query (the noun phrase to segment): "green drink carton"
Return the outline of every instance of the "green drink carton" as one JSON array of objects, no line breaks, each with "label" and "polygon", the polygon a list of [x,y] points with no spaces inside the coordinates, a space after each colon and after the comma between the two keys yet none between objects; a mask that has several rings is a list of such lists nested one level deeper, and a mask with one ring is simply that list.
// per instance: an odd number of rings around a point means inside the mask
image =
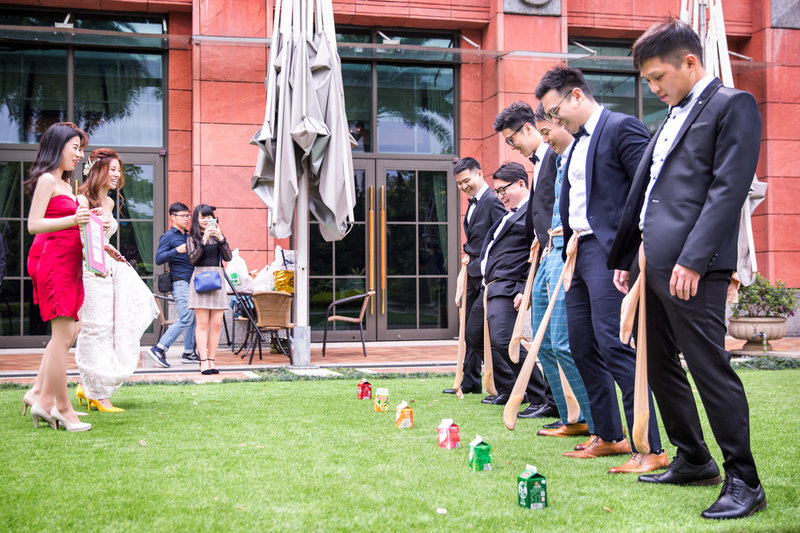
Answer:
[{"label": "green drink carton", "polygon": [[486,471],[491,470],[491,448],[489,444],[483,441],[481,436],[477,435],[475,439],[469,443],[469,465],[472,470],[477,471]]},{"label": "green drink carton", "polygon": [[531,509],[541,509],[547,506],[547,500],[546,481],[545,476],[539,474],[537,468],[531,465],[526,465],[526,469],[518,476],[518,502],[520,506]]}]

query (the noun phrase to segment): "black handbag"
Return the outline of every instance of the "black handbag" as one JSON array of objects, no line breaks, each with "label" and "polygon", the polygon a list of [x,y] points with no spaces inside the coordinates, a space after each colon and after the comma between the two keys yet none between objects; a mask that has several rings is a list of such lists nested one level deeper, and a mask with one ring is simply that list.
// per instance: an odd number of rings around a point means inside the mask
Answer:
[{"label": "black handbag", "polygon": [[171,292],[173,287],[173,284],[170,272],[168,271],[164,273],[157,276],[157,287],[158,291],[165,294]]}]

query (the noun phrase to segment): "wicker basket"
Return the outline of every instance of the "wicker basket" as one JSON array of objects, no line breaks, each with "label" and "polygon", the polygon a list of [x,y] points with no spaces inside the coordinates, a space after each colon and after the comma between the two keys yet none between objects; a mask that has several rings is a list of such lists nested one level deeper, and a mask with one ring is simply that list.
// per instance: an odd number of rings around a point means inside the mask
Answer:
[{"label": "wicker basket", "polygon": [[257,327],[261,329],[277,329],[292,328],[291,315],[292,294],[281,291],[267,291],[265,292],[254,292],[253,299],[257,320]]}]

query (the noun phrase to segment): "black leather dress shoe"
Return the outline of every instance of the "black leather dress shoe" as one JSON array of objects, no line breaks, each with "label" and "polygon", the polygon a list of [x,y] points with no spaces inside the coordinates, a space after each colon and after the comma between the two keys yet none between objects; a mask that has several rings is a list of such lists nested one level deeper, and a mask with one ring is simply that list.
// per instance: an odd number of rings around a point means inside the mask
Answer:
[{"label": "black leather dress shoe", "polygon": [[700,514],[703,518],[712,519],[734,519],[747,517],[767,507],[764,489],[760,484],[755,488],[749,487],[744,481],[727,475],[717,501]]},{"label": "black leather dress shoe", "polygon": [[564,425],[563,421],[559,419],[552,423],[547,424],[542,427],[545,429],[557,429]]},{"label": "black leather dress shoe", "polygon": [[448,388],[449,389],[444,389],[442,392],[446,394],[454,394],[456,393],[456,389]]},{"label": "black leather dress shoe", "polygon": [[716,462],[712,459],[703,465],[692,465],[680,456],[676,456],[666,471],[655,474],[644,474],[638,477],[638,481],[660,484],[693,485],[698,485],[702,486],[718,484],[722,481]]},{"label": "black leather dress shoe", "polygon": [[508,402],[509,396],[508,394],[501,394],[497,396],[485,398],[480,402],[493,405],[504,405]]},{"label": "black leather dress shoe", "polygon": [[556,417],[558,416],[558,412],[556,408],[545,404],[539,405],[535,405],[531,404],[528,408],[517,414],[517,418],[533,418]]}]

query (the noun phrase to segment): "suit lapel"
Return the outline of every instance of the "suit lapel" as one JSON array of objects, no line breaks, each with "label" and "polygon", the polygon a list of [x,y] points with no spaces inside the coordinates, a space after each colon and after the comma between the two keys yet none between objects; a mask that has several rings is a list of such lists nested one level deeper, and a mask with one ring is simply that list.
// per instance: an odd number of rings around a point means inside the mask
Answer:
[{"label": "suit lapel", "polygon": [[603,108],[600,117],[596,126],[590,137],[590,143],[587,154],[585,178],[586,184],[587,208],[589,199],[591,196],[591,190],[594,158],[598,142],[604,126],[609,116],[610,112],[607,108]]},{"label": "suit lapel", "polygon": [[495,239],[495,243],[502,238],[504,234],[508,231],[511,226],[523,216],[527,213],[527,203],[523,209],[519,209],[515,212],[512,215],[506,222],[502,228],[500,232]]},{"label": "suit lapel", "polygon": [[649,170],[652,164],[652,157],[656,143],[661,132],[669,117],[669,114],[662,122],[658,129],[653,136],[646,149],[639,164],[636,175],[631,187],[631,190],[638,190],[638,187],[641,181],[649,179]]},{"label": "suit lapel", "polygon": [[708,102],[722,85],[722,84],[716,77],[706,88],[701,94],[698,100],[693,107],[680,129],[666,155],[665,159],[669,158],[670,155],[673,150],[680,142],[682,138],[696,119]]}]

